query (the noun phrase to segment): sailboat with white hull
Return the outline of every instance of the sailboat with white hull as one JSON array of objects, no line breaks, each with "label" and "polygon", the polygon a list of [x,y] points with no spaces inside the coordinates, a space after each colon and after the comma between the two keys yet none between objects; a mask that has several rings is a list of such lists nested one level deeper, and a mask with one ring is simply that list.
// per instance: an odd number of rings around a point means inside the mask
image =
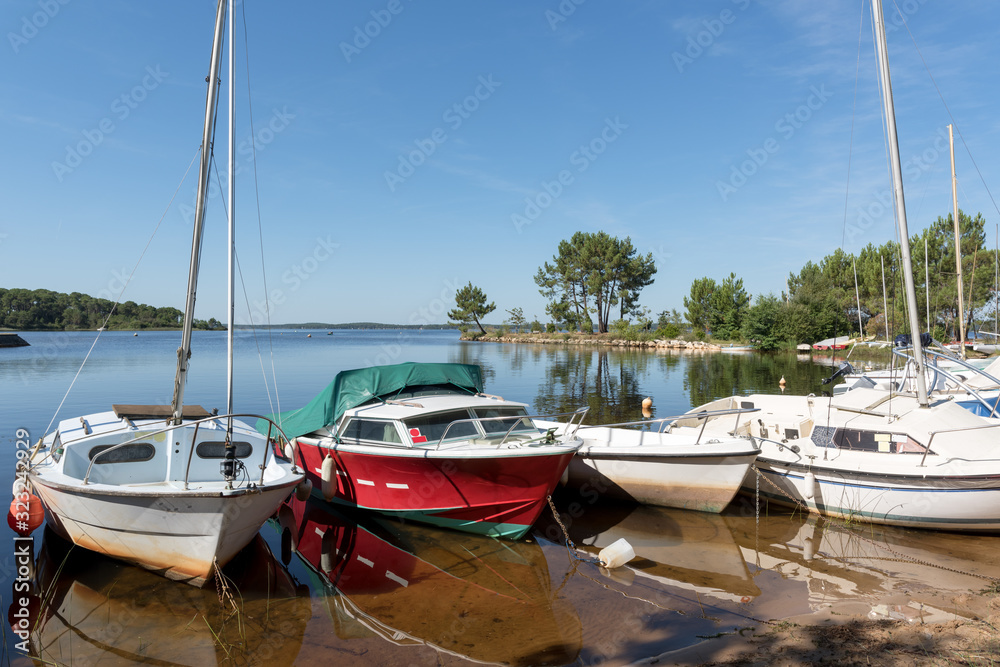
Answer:
[{"label": "sailboat with white hull", "polygon": [[[229,348],[230,370],[227,414],[210,413],[200,406],[183,405],[193,325],[193,317],[209,178],[227,0],[219,0],[216,16],[186,305],[172,405],[113,405],[112,410],[60,421],[55,431],[44,436],[31,454],[26,477],[46,508],[49,525],[77,545],[145,567],[167,577],[201,586],[256,536],[260,528],[305,476],[293,466],[275,458],[269,443],[283,436],[275,423],[260,433],[240,418],[256,423],[261,416],[232,414],[232,335]],[[230,10],[230,40],[232,44],[232,18]]]},{"label": "sailboat with white hull", "polygon": [[[806,508],[820,514],[891,525],[993,533],[1000,532],[1000,419],[988,419],[963,408],[950,396],[934,393],[928,396],[925,355],[920,335],[912,337],[912,385],[904,392],[862,386],[832,397],[773,395],[737,396],[716,400],[692,410],[690,417],[676,421],[672,430],[700,428],[697,413],[740,408],[760,411],[746,418],[713,418],[704,426],[704,435],[740,435],[760,445],[755,467],[744,481],[742,489],[781,504]],[[872,8],[877,44],[907,301],[910,331],[920,331],[911,264],[881,1],[873,0]]]}]

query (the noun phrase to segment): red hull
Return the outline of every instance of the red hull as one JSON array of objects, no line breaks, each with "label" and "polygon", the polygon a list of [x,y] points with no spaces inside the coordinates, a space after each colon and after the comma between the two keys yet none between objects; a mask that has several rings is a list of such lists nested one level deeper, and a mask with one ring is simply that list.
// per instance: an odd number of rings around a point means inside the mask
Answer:
[{"label": "red hull", "polygon": [[540,514],[575,452],[562,447],[552,452],[497,450],[497,456],[460,457],[434,451],[418,450],[419,456],[389,451],[383,454],[348,451],[342,445],[329,449],[298,439],[299,461],[314,487],[313,494],[322,497],[322,462],[328,451],[333,458],[336,489],[333,501],[391,515],[471,532],[518,539],[528,530]]}]

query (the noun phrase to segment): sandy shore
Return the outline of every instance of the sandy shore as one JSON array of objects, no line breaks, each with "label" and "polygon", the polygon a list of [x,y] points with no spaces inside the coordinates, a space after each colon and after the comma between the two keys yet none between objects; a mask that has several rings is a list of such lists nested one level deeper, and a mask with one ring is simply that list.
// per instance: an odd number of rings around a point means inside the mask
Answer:
[{"label": "sandy shore", "polygon": [[793,667],[804,665],[886,665],[929,666],[960,665],[993,666],[1000,664],[1000,588],[995,584],[985,590],[958,596],[952,600],[955,610],[954,619],[939,623],[924,623],[886,618],[873,620],[863,615],[831,610],[745,629],[737,633],[711,638],[696,646],[639,661],[636,665],[657,665]]}]

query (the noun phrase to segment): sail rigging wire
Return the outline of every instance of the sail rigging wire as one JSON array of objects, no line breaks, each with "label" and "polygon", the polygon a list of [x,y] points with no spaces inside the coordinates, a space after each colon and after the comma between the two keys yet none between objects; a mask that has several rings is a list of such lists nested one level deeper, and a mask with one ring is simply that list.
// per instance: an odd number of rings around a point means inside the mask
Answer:
[{"label": "sail rigging wire", "polygon": [[108,314],[99,330],[92,344],[55,411],[48,425],[43,432],[48,433],[55,422],[61,409],[72,390],[77,380],[118,305],[150,246],[185,181],[190,170],[201,153],[201,147],[199,146],[176,188],[161,216],[155,226],[135,265],[125,281]]},{"label": "sail rigging wire", "polygon": [[[245,14],[245,8],[241,14],[244,30],[244,53],[246,60],[247,74],[248,114],[253,152],[252,163],[254,171],[254,185],[261,256],[261,271],[264,276],[265,312],[267,323],[271,368],[271,378],[270,383],[263,362],[263,358],[247,290],[237,249],[233,248],[236,270],[239,274],[240,285],[243,293],[250,330],[254,340],[269,407],[272,413],[280,412],[280,400],[278,396],[272,339],[270,329],[269,303],[267,287],[260,213],[259,190],[256,174],[255,146],[253,140],[252,100],[250,98],[248,42]],[[221,196],[224,213],[228,216],[230,204],[226,200],[222,186],[220,171],[212,153],[213,169]],[[271,395],[271,383],[274,383],[274,400]],[[230,49],[235,48],[235,44],[231,44]]]},{"label": "sail rigging wire", "polygon": [[[242,292],[247,309],[247,315],[251,333],[256,346],[269,407],[274,414],[274,402],[271,397],[271,391],[266,371],[264,368],[260,345],[257,335],[255,323],[249,301],[249,297],[242,271],[237,249],[234,247],[233,252],[236,270],[239,275],[239,279]],[[213,171],[221,192],[221,178],[219,170],[213,154]],[[226,202],[225,195],[221,193],[223,211],[228,217],[228,203]]]},{"label": "sail rigging wire", "polygon": [[847,172],[847,180],[845,188],[845,200],[841,250],[845,246],[846,242],[847,221],[851,170],[851,163],[853,155],[853,143],[856,115],[856,108],[859,80],[861,55],[865,0],[862,0],[862,7],[861,16],[859,24],[859,33],[854,96],[852,102],[851,128],[849,146]]},{"label": "sail rigging wire", "polygon": [[272,413],[280,415],[280,398],[277,385],[277,377],[274,358],[272,329],[270,317],[269,292],[267,285],[266,268],[264,257],[264,245],[260,212],[259,185],[256,158],[256,145],[253,139],[254,135],[253,108],[250,92],[250,69],[248,39],[245,12],[245,3],[240,3],[244,33],[244,42],[246,46],[244,50],[246,74],[248,107],[248,116],[251,134],[251,165],[253,169],[254,190],[256,201],[259,245],[261,257],[261,267],[264,292],[264,306],[268,337],[269,356],[271,367],[271,379],[274,385],[275,399],[277,407],[276,411],[272,409]]},{"label": "sail rigging wire", "polygon": [[903,13],[896,4],[895,0],[892,0],[895,7],[909,36],[920,59],[943,105],[948,116],[956,130],[979,176],[990,199],[998,213],[1000,213],[1000,208],[994,198],[971,152],[971,150],[965,140],[959,125],[956,121],[936,81],[931,73],[928,65],[921,52],[914,36],[910,30]]}]

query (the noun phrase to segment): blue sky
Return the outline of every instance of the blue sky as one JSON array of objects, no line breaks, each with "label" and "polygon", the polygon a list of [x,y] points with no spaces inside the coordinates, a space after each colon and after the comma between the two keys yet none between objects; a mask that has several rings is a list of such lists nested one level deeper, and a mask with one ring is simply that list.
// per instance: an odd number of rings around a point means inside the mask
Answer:
[{"label": "blue sky", "polygon": [[[280,5],[244,0],[249,56],[241,55],[237,91],[245,124],[248,57],[254,126],[239,129],[239,253],[245,286],[236,320],[260,319],[265,267],[273,322],[444,322],[456,288],[472,281],[498,306],[488,320],[500,322],[512,307],[546,320],[533,275],[574,232],[606,231],[654,255],[659,272],[639,301],[654,313],[682,306],[694,278],[741,276],[750,294],[781,293],[787,274],[842,247],[848,252],[895,238],[874,62],[869,9],[865,3],[730,0],[655,2],[556,0],[537,2],[305,2]],[[0,188],[0,285],[116,296],[167,211],[123,298],[160,306],[184,304],[196,167],[180,183],[200,144],[214,5],[209,1],[152,3],[16,0],[3,3],[0,78]],[[991,247],[998,214],[982,180],[998,191],[1000,4],[979,1],[897,0],[905,29],[891,0],[885,9],[911,234],[952,210],[946,125],[955,121],[960,207],[986,216]],[[221,198],[211,203],[196,316],[225,318],[225,237]],[[255,136],[256,171],[247,157]]]}]

